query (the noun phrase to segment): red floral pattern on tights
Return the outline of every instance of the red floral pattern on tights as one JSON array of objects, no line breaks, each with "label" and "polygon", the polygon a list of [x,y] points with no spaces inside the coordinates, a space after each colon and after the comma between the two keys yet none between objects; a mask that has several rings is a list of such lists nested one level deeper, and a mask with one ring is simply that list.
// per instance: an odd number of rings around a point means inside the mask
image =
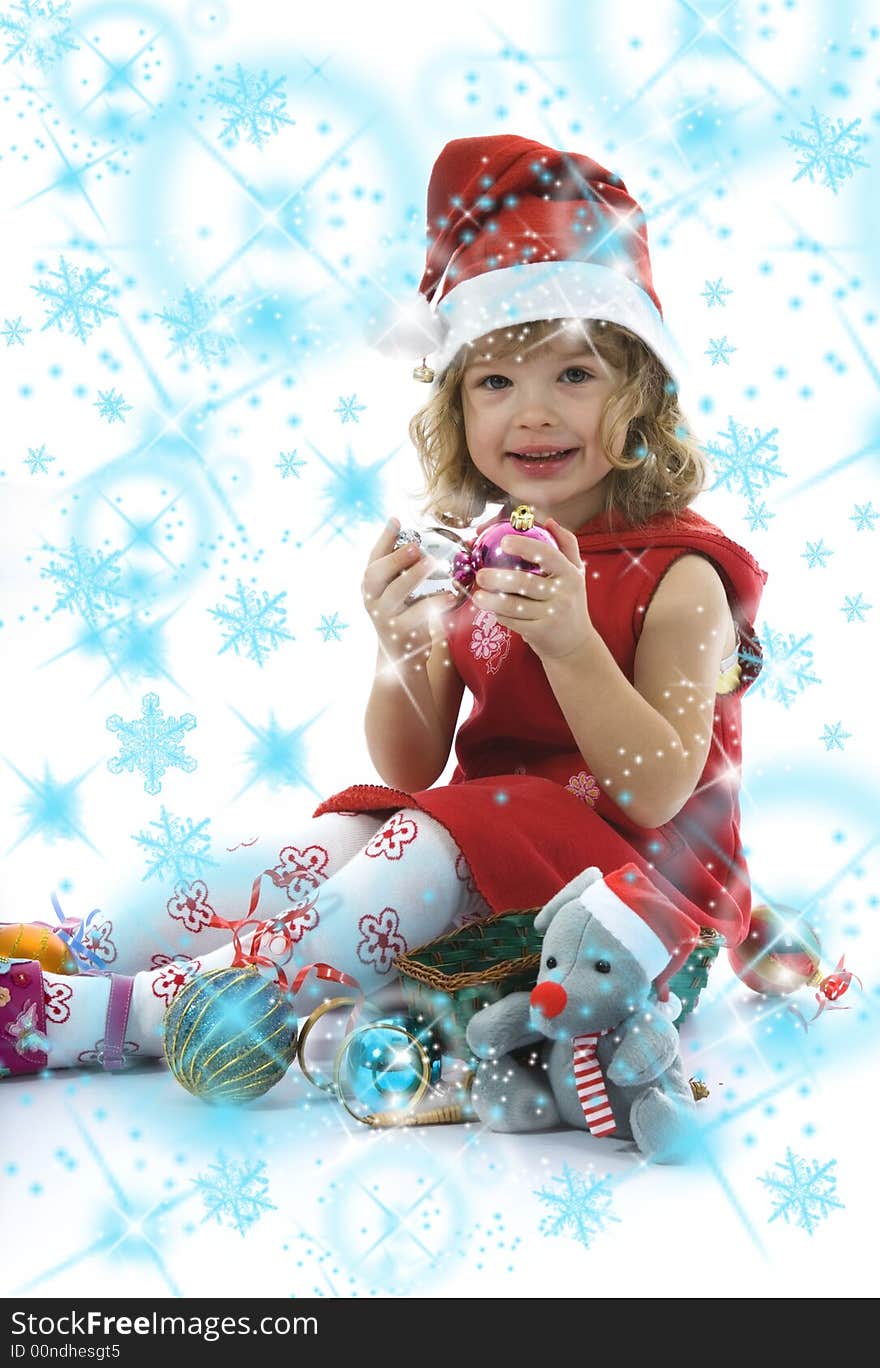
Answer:
[{"label": "red floral pattern on tights", "polygon": [[73,996],[73,990],[70,985],[63,983],[48,983],[44,976],[43,983],[45,1011],[46,1019],[56,1024],[66,1023],[70,1016],[70,1010],[69,1003]]},{"label": "red floral pattern on tights", "polygon": [[152,994],[169,1006],[185,984],[200,970],[200,961],[183,956],[179,956],[167,961],[163,969],[152,979]]},{"label": "red floral pattern on tights", "polygon": [[406,952],[408,948],[407,943],[400,930],[399,914],[392,907],[385,907],[378,915],[366,914],[359,921],[358,926],[362,936],[357,948],[358,957],[363,964],[373,966],[377,973],[386,974],[390,971],[397,956]]},{"label": "red floral pattern on tights", "polygon": [[384,857],[390,860],[398,860],[402,858],[405,847],[414,841],[418,833],[417,823],[410,817],[405,815],[402,811],[398,811],[376,833],[365,848],[364,853],[367,857],[374,858]]},{"label": "red floral pattern on tights", "polygon": [[175,886],[173,895],[167,904],[167,912],[171,918],[181,920],[190,932],[197,934],[209,924],[214,913],[214,909],[208,900],[209,896],[207,885],[201,880],[196,880],[190,883],[181,883]]},{"label": "red floral pattern on tights", "polygon": [[290,844],[279,851],[279,864],[266,872],[276,887],[285,889],[290,903],[308,902],[322,882],[328,878],[329,853],[323,846],[313,845],[300,849]]}]

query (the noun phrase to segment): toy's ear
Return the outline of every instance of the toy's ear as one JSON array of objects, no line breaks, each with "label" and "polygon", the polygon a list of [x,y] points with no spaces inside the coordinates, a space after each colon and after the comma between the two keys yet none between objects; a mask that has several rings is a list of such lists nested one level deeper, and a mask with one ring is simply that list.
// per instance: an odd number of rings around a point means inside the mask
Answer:
[{"label": "toy's ear", "polygon": [[603,878],[602,871],[595,867],[588,867],[579,873],[554,896],[541,910],[535,918],[534,926],[537,931],[544,932],[550,924],[556,914],[563,906],[576,899],[588,887]]}]

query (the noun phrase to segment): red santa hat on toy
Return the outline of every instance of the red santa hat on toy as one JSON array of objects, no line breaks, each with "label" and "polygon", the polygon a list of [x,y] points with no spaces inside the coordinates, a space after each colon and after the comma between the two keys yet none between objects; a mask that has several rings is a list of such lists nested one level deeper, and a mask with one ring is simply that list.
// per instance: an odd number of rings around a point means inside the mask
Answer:
[{"label": "red santa hat on toy", "polygon": [[446,367],[461,347],[494,330],[548,318],[596,319],[617,323],[637,335],[675,377],[683,371],[680,354],[664,323],[652,280],[645,216],[619,176],[583,154],[560,151],[514,134],[455,139],[442,148],[431,172],[427,198],[427,257],[418,295],[410,302],[394,304],[385,318],[370,318],[370,339],[385,354],[430,362],[413,373],[426,380]]},{"label": "red santa hat on toy", "polygon": [[[684,963],[699,941],[699,928],[693,920],[674,905],[634,863],[628,863],[606,875],[583,890],[580,896],[581,903],[637,961],[654,984],[658,1003],[670,1001],[668,981]],[[680,1004],[674,998],[675,1016]]]}]

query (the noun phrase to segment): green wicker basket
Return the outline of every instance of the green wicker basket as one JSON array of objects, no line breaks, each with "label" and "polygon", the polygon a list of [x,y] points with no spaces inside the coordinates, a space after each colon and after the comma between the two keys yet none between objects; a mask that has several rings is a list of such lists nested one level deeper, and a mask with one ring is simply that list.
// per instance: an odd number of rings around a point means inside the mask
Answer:
[{"label": "green wicker basket", "polygon": [[[542,936],[534,930],[534,920],[539,908],[497,914],[448,933],[397,958],[396,963],[409,1012],[435,1032],[445,1052],[462,1059],[470,1056],[465,1036],[468,1021],[479,1009],[514,991],[530,990],[534,986],[540,961]],[[694,1010],[707,983],[709,972],[723,942],[717,931],[702,929],[699,942],[680,970],[670,980],[670,988],[683,1005],[676,1022],[677,1027]]]}]

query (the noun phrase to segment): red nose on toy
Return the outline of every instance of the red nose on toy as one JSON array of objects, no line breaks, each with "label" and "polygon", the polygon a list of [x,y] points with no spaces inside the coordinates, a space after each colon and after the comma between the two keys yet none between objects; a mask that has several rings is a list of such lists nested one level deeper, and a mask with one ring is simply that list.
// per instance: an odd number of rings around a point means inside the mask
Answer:
[{"label": "red nose on toy", "polygon": [[538,1010],[547,1018],[553,1018],[563,1011],[567,1003],[567,993],[560,983],[552,981],[545,981],[535,987],[530,996],[530,1005]]}]

